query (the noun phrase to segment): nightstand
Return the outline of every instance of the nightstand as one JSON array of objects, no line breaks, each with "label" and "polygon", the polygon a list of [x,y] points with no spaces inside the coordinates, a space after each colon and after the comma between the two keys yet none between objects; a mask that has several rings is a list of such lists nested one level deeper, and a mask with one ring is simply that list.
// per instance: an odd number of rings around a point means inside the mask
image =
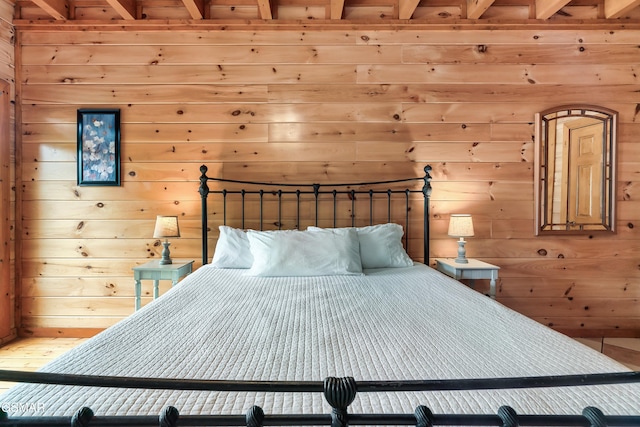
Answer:
[{"label": "nightstand", "polygon": [[172,286],[176,285],[181,278],[191,273],[192,271],[194,260],[186,260],[174,259],[172,264],[167,264],[161,265],[159,260],[154,260],[138,266],[133,267],[135,284],[135,311],[141,308],[141,280],[154,280],[154,287],[153,296],[155,300],[159,295],[159,280],[172,280]]},{"label": "nightstand", "polygon": [[440,258],[436,260],[436,266],[437,270],[457,280],[466,279],[470,279],[470,287],[473,288],[475,279],[490,279],[490,287],[489,296],[494,300],[496,295],[496,282],[498,278],[498,271],[500,267],[481,261],[474,259],[468,259],[469,263],[456,263],[454,258],[448,259]]}]

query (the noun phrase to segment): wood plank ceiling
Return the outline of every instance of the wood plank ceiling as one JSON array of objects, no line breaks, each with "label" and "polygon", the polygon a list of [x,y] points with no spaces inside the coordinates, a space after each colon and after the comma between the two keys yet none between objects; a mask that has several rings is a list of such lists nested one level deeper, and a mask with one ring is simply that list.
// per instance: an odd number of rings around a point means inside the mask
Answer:
[{"label": "wood plank ceiling", "polygon": [[16,19],[33,22],[51,21],[68,23],[86,21],[137,23],[154,20],[199,22],[207,23],[232,19],[261,20],[268,22],[303,21],[325,21],[328,25],[341,22],[382,24],[394,21],[404,24],[438,22],[449,25],[452,21],[480,23],[526,22],[531,23],[561,22],[604,23],[614,20],[637,22],[640,17],[640,0],[16,0]]}]

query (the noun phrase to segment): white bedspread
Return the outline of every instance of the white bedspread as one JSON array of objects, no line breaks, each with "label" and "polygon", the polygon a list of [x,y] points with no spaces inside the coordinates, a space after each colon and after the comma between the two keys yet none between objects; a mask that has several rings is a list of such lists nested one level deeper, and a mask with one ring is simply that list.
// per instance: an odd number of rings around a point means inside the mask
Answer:
[{"label": "white bedspread", "polygon": [[[622,365],[513,311],[422,264],[408,268],[368,271],[365,276],[274,278],[245,277],[242,270],[224,270],[202,267],[154,302],[44,367],[42,371],[63,373],[176,378],[248,380],[322,380],[328,376],[352,376],[357,380],[395,380],[500,377],[627,371]],[[0,403],[37,403],[38,415],[70,415],[86,405],[98,415],[158,415],[166,405],[173,405],[183,414],[243,413],[255,403],[269,413],[331,412],[321,394],[277,394],[115,389],[21,384],[0,396]],[[429,406],[434,413],[496,413],[501,405],[511,405],[518,413],[579,414],[585,406],[597,406],[607,415],[639,413],[640,384],[628,385],[575,387],[567,389],[534,389],[455,392],[397,393],[359,393],[349,412],[370,411],[376,413],[399,412],[411,414],[420,403]]]}]

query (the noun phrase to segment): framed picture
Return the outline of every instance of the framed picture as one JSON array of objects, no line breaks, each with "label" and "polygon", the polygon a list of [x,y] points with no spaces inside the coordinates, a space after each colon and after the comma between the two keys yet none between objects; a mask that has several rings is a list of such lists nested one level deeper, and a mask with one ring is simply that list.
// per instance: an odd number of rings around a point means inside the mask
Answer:
[{"label": "framed picture", "polygon": [[120,109],[79,109],[77,113],[77,157],[78,161],[77,184],[83,186],[120,186]]}]

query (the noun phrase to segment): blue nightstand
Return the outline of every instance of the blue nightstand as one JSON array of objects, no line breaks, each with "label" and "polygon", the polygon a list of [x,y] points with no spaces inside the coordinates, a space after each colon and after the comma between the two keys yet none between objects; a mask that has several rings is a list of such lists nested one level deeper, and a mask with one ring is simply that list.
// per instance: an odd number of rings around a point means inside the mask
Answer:
[{"label": "blue nightstand", "polygon": [[154,260],[133,268],[135,284],[135,310],[140,309],[141,303],[141,280],[154,280],[154,289],[153,296],[155,300],[159,295],[159,280],[172,280],[172,286],[176,285],[181,278],[191,273],[192,271],[194,260],[186,260],[174,259],[172,264],[167,264],[161,265],[159,260]]},{"label": "blue nightstand", "polygon": [[475,259],[469,258],[467,263],[457,263],[452,259],[436,259],[436,269],[441,272],[457,280],[466,279],[470,279],[470,287],[473,288],[475,279],[490,279],[490,287],[489,296],[494,300],[496,295],[496,284],[500,267],[481,261]]}]

